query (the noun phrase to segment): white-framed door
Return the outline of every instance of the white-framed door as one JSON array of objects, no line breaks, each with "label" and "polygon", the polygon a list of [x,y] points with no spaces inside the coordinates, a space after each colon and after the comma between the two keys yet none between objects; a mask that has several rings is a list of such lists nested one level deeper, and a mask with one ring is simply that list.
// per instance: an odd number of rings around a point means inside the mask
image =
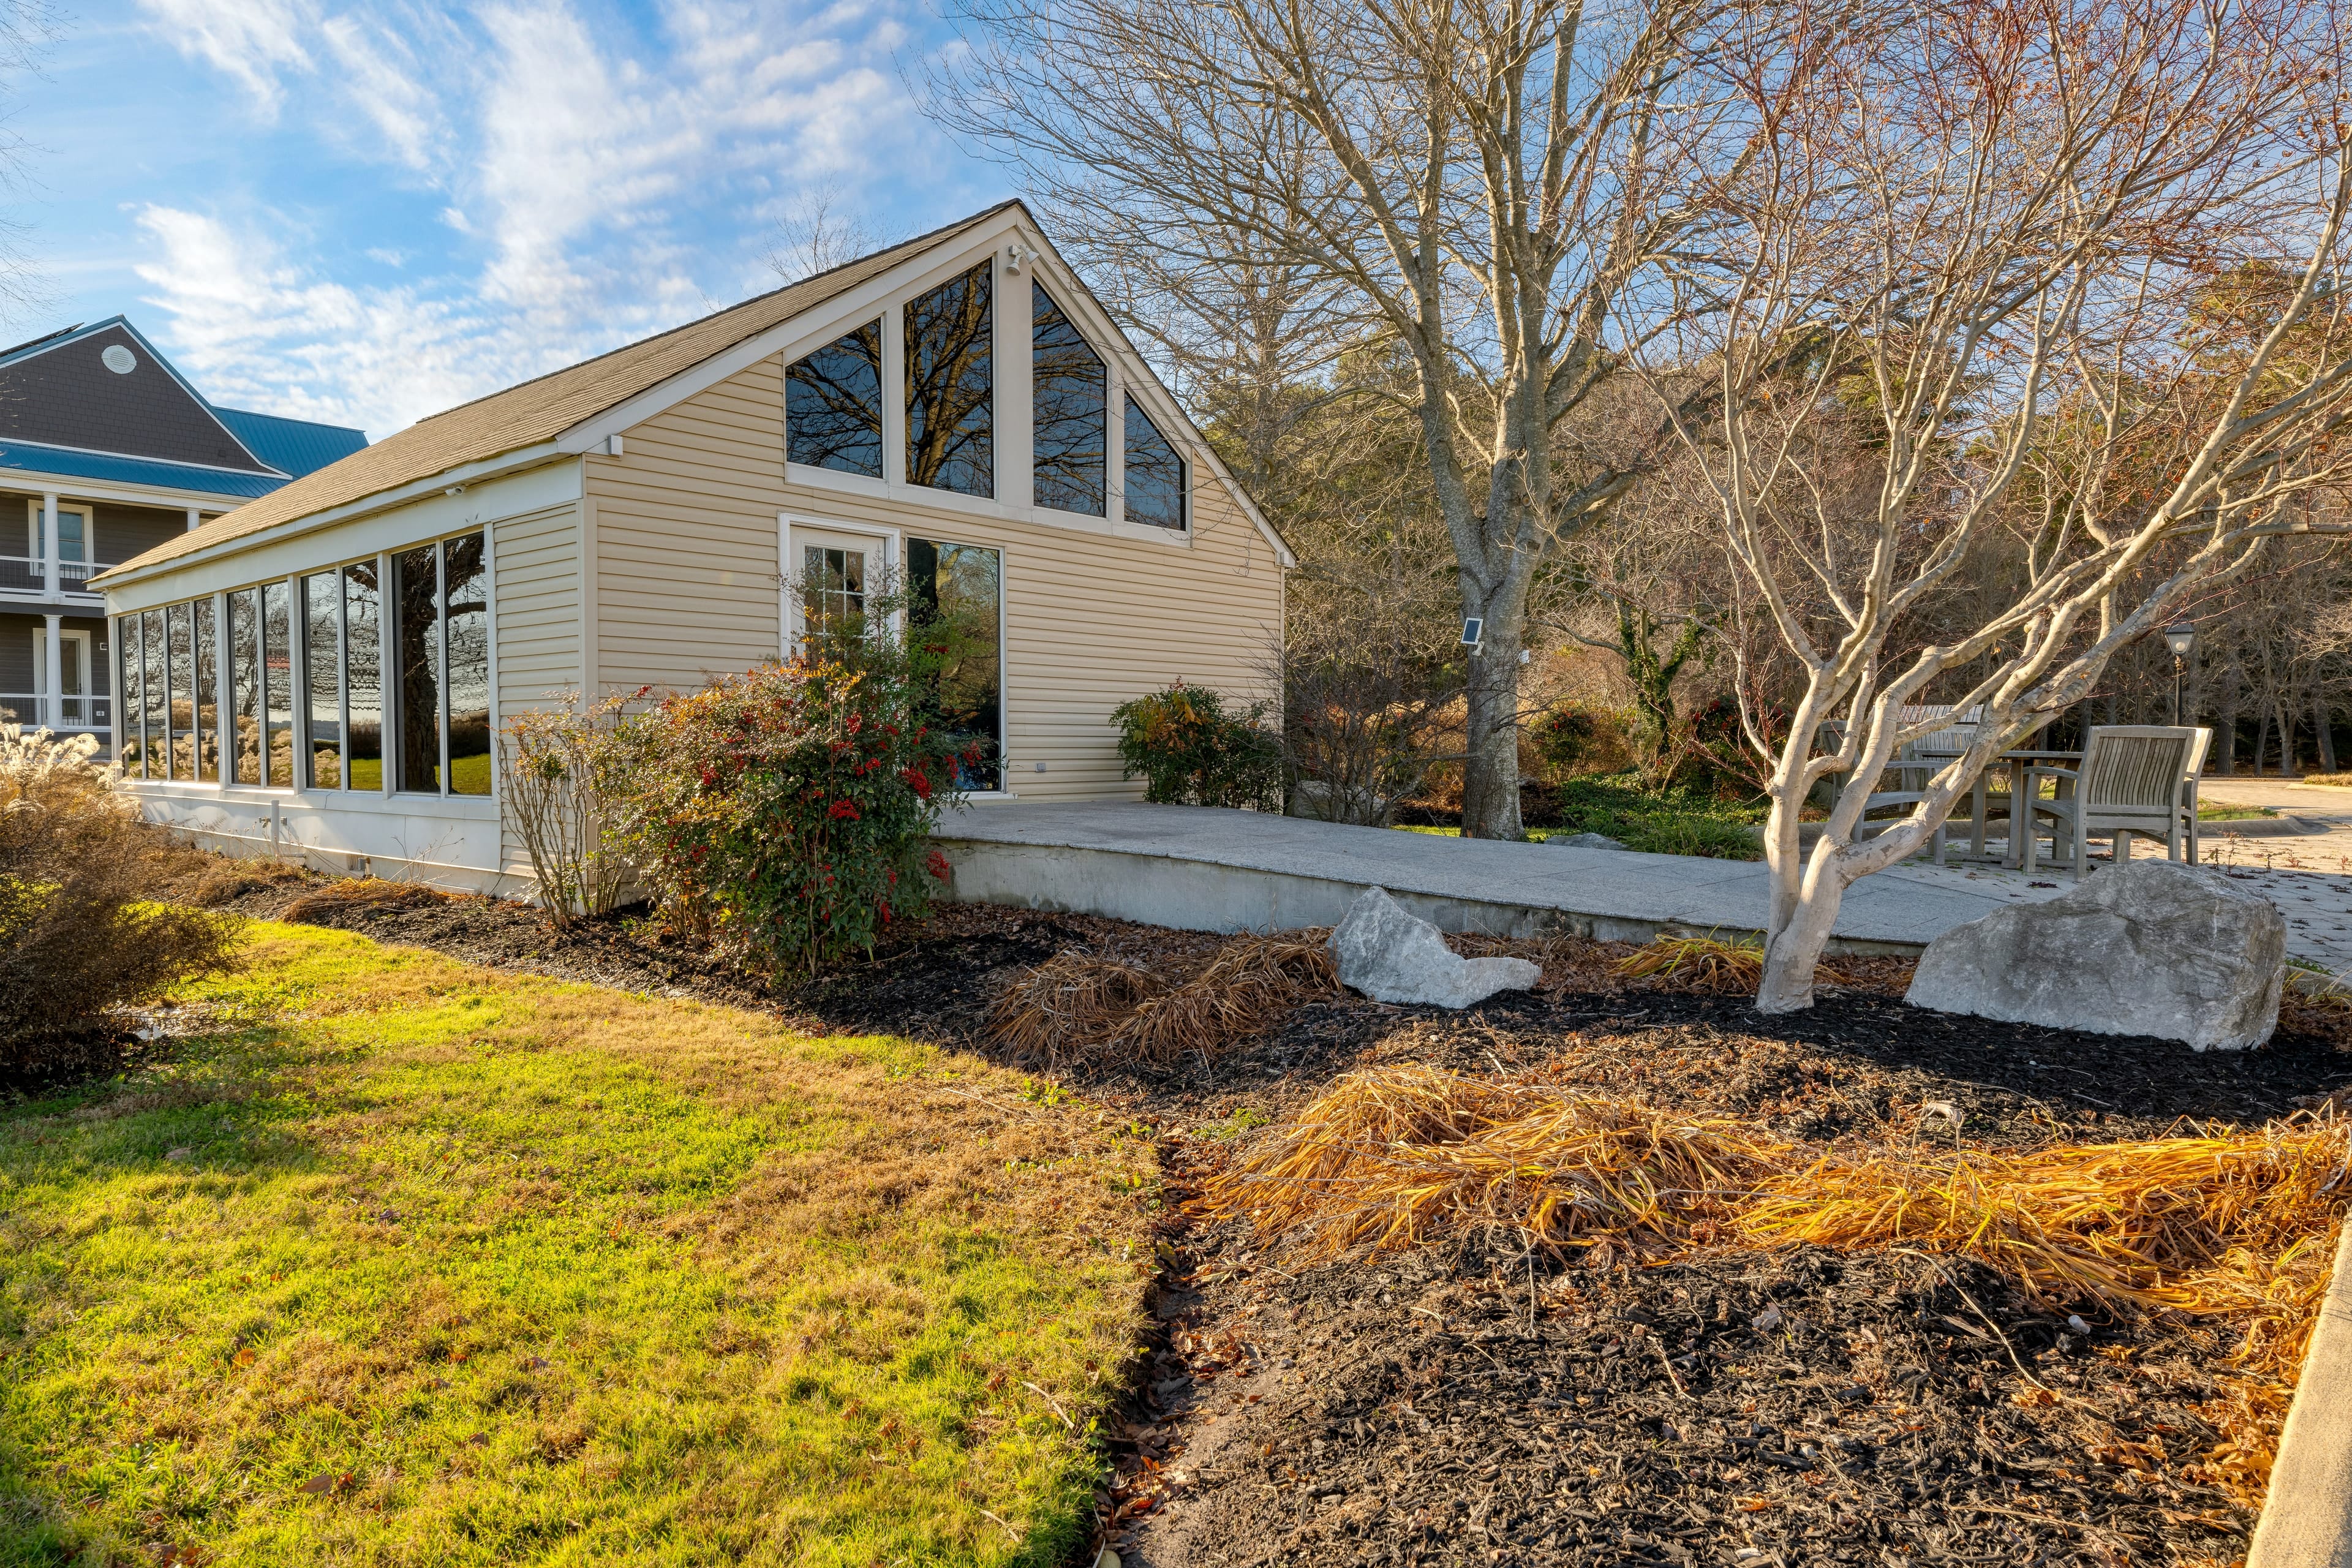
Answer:
[{"label": "white-framed door", "polygon": [[780,519],[782,617],[785,655],[789,657],[814,629],[811,621],[861,621],[875,600],[898,590],[903,564],[902,542],[899,530],[782,515]]},{"label": "white-framed door", "polygon": [[58,711],[54,722],[60,728],[84,728],[93,724],[95,708],[91,686],[91,633],[83,629],[62,629],[58,634],[62,682],[53,689],[48,671],[47,631],[45,626],[32,629],[34,681],[36,692],[46,701],[54,689],[58,695]]}]

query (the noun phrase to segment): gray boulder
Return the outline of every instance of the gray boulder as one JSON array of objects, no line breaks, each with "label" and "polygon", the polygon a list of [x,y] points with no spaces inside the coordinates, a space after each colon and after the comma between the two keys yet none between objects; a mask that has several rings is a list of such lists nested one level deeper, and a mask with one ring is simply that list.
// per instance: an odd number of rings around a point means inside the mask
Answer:
[{"label": "gray boulder", "polygon": [[1531,988],[1540,977],[1540,967],[1528,961],[1508,957],[1465,959],[1451,952],[1436,927],[1412,915],[1377,886],[1359,896],[1328,941],[1341,983],[1376,1000],[1389,1003],[1433,1005],[1452,1008],[1467,1007],[1502,990]]},{"label": "gray boulder", "polygon": [[2108,868],[2046,903],[2010,907],[1948,931],[1928,945],[1906,998],[1911,1005],[1941,1011],[2105,1034],[2153,1036],[2184,1041],[2199,1050],[2250,1048],[2267,1041],[2276,1025],[2284,973],[2285,925],[2278,908],[2212,870],[2163,859]]},{"label": "gray boulder", "polygon": [[1548,845],[1572,848],[1610,851],[1622,851],[1627,848],[1626,845],[1608,836],[1595,832],[1580,832],[1570,836],[1555,835],[1544,840]]}]

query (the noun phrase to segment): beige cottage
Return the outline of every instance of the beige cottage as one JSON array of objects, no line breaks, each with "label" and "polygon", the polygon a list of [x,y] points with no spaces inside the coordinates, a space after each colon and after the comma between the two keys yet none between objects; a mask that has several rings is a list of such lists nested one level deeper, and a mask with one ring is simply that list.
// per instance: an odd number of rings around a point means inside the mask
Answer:
[{"label": "beige cottage", "polygon": [[993,680],[967,681],[965,723],[986,760],[965,783],[973,804],[1127,797],[1108,716],[1118,703],[1181,678],[1238,692],[1257,687],[1282,624],[1286,546],[1017,202],[657,336],[432,417],[142,554],[96,579],[113,621],[116,744],[151,816],[218,844],[304,853],[323,863],[513,890],[528,868],[499,816],[493,737],[502,716],[575,689],[688,689],[777,657],[795,637],[801,589],[850,607],[887,578],[1000,627]]}]

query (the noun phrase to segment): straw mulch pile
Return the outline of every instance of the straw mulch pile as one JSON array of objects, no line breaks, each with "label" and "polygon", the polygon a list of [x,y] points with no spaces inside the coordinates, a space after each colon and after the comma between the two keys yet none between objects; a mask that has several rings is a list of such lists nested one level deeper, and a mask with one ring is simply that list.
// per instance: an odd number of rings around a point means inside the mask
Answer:
[{"label": "straw mulch pile", "polygon": [[1064,952],[1013,982],[990,1013],[990,1034],[1014,1059],[1055,1072],[1088,1076],[1125,1069],[1166,1072],[1191,1058],[1206,1068],[1234,1042],[1255,1034],[1307,999],[1341,993],[1324,930],[1313,929],[1268,936],[1247,934],[1225,942],[1203,964],[1191,970],[1150,968],[1121,957],[1078,949]]},{"label": "straw mulch pile", "polygon": [[[2328,1275],[2336,1231],[2352,1203],[2352,1123],[2330,1109],[2265,1126],[2128,1142],[2052,1145],[2021,1151],[1817,1150],[1769,1139],[1730,1117],[1671,1115],[1627,1100],[1568,1092],[1531,1079],[1488,1079],[1416,1066],[1355,1073],[1266,1135],[1208,1185],[1206,1205],[1309,1258],[1367,1257],[1465,1230],[1507,1230],[1533,1250],[1622,1249],[1653,1260],[1701,1248],[1819,1246],[1851,1251],[1899,1247],[1978,1258],[2017,1282],[2029,1298],[2060,1307],[2097,1304],[2120,1314],[2175,1312],[2227,1325],[2236,1335],[2227,1399],[2207,1415],[2225,1436],[2200,1467],[2207,1479],[2242,1497],[2258,1497]],[[2022,1398],[2056,1400],[2020,1366]]]}]

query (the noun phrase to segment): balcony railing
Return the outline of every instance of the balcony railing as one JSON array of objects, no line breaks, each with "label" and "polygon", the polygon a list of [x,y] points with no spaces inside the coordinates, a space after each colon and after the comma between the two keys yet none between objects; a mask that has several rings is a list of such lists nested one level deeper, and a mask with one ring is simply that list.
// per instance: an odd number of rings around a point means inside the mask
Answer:
[{"label": "balcony railing", "polygon": [[48,716],[45,697],[37,693],[0,694],[0,720],[30,727],[47,726],[68,731],[94,730],[102,731],[110,728],[110,699],[105,696],[67,695],[60,700],[61,714],[54,721]]},{"label": "balcony railing", "polygon": [[[39,557],[0,555],[0,593],[36,594],[47,594],[47,563]],[[61,561],[57,563],[60,593],[94,595],[98,592],[87,586],[89,578],[110,569],[114,564],[77,561]]]}]

